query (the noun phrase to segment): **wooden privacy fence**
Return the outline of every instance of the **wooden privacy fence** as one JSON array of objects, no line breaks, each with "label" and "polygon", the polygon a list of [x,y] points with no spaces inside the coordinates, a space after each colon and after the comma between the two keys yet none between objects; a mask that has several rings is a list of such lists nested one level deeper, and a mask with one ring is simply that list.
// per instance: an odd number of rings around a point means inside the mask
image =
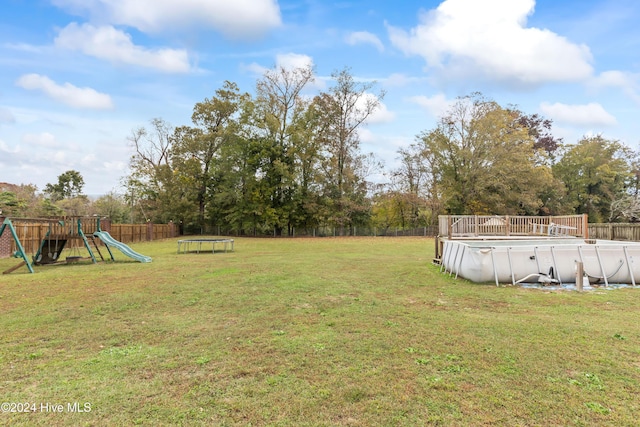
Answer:
[{"label": "wooden privacy fence", "polygon": [[632,241],[640,241],[640,224],[622,223],[613,223],[611,224],[589,224],[589,234],[590,238],[598,239]]},{"label": "wooden privacy fence", "polygon": [[[46,224],[20,224],[15,226],[17,234],[26,253],[35,254],[39,247],[47,232],[48,228]],[[7,240],[8,244],[2,246],[4,250],[0,253],[0,257],[5,258],[14,253],[17,249],[15,243],[7,231],[2,236],[3,240]]]},{"label": "wooden privacy fence", "polygon": [[[51,219],[49,223],[40,219],[36,222],[18,219],[12,219],[16,233],[24,249],[27,254],[35,254],[49,230],[51,237],[69,235],[77,235],[77,218],[64,218],[64,225],[59,224],[56,219]],[[100,219],[100,229],[110,233],[114,239],[126,244],[147,241],[164,239],[178,236],[178,227],[173,224],[154,224],[150,223],[140,224],[112,224],[108,219]],[[12,237],[6,230],[0,238],[0,258],[10,257],[17,249]],[[81,218],[82,232],[88,237],[98,230],[98,218]],[[80,238],[72,238],[67,241],[66,248],[82,248],[84,244]],[[5,219],[0,216],[0,224]],[[96,238],[97,243],[102,243]]]},{"label": "wooden privacy fence", "polygon": [[103,229],[109,232],[114,239],[124,243],[133,243],[137,242],[158,240],[166,238],[175,237],[173,233],[173,226],[169,224],[111,224],[109,230]]}]

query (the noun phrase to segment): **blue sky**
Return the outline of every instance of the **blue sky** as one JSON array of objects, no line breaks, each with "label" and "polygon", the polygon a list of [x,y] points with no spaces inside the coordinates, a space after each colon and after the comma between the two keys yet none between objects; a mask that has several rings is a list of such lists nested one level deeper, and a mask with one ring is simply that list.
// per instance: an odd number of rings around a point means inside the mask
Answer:
[{"label": "blue sky", "polygon": [[433,128],[455,98],[477,91],[505,106],[515,105],[528,114],[537,113],[554,121],[553,132],[567,143],[576,143],[583,135],[600,134],[637,149],[640,138],[640,3],[636,0],[486,0],[404,1],[362,0],[5,0],[0,18],[0,182],[35,184],[40,190],[70,168],[80,171],[85,180],[85,194],[96,195],[119,190],[132,153],[127,139],[135,128],[146,126],[152,118],[161,118],[175,126],[188,125],[194,104],[212,96],[225,80],[236,82],[242,91],[252,92],[263,70],[279,65],[286,67],[313,63],[317,79],[310,92],[329,88],[331,72],[348,67],[357,79],[376,81],[377,89],[386,91],[382,106],[360,134],[364,152],[374,152],[391,169],[396,166],[396,151],[411,144],[419,132]]}]

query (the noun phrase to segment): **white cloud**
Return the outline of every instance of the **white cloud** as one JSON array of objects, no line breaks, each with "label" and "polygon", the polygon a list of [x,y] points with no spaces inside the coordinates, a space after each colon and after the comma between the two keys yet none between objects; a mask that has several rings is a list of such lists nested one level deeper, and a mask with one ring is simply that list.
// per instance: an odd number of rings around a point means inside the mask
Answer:
[{"label": "white cloud", "polygon": [[[377,107],[368,118],[367,121],[368,124],[372,124],[387,123],[392,122],[395,118],[395,113],[389,111],[386,105],[380,100]],[[356,107],[361,111],[365,111],[368,103],[376,102],[378,98],[377,96],[371,93],[364,93],[363,96],[359,97],[356,103]]]},{"label": "white cloud", "polygon": [[0,108],[0,124],[5,123],[15,123],[16,120],[14,116],[11,112],[11,111],[5,108],[1,107]]},{"label": "white cloud", "polygon": [[592,84],[597,85],[603,87],[624,87],[628,86],[637,85],[635,81],[638,77],[626,72],[612,70],[604,72],[597,76],[592,79]]},{"label": "white cloud", "polygon": [[407,55],[417,55],[424,58],[428,66],[441,71],[443,76],[450,75],[460,77],[476,75],[488,80],[521,85],[534,85],[546,82],[579,81],[590,77],[593,73],[591,53],[587,46],[576,44],[557,34],[545,29],[526,27],[528,16],[534,12],[535,0],[444,0],[437,9],[421,13],[419,25],[408,31],[387,25],[391,43]]},{"label": "white cloud", "polygon": [[406,86],[410,84],[418,84],[425,81],[427,79],[424,77],[413,77],[400,73],[394,73],[381,80],[382,84],[383,84],[387,87],[399,87]]},{"label": "white cloud", "polygon": [[55,40],[55,46],[62,48],[80,51],[87,55],[117,63],[121,63],[157,69],[165,72],[184,73],[190,70],[189,58],[186,50],[164,48],[160,49],[149,49],[133,44],[130,35],[110,26],[95,27],[89,24],[83,24],[71,23],[60,31]]},{"label": "white cloud", "polygon": [[6,48],[11,50],[30,53],[37,54],[41,54],[43,50],[42,47],[32,45],[24,43],[5,43],[1,45]]},{"label": "white cloud", "polygon": [[[385,163],[385,169],[388,171],[398,168],[401,164],[398,160],[398,151],[400,148],[407,147],[413,142],[413,137],[398,136],[397,134],[390,135],[384,132],[371,132],[367,129],[361,129],[358,131],[362,145],[363,152],[374,152],[377,158]],[[376,183],[388,182],[388,178],[386,178],[384,172],[368,177]]]},{"label": "white cloud", "polygon": [[559,123],[583,126],[609,126],[617,124],[616,118],[609,113],[597,102],[580,105],[571,105],[559,103],[549,104],[551,103],[541,103],[540,108],[541,112],[555,121]]},{"label": "white cloud", "polygon": [[[311,69],[315,68],[313,58],[307,55],[292,53],[285,53],[281,54],[277,54],[275,58],[275,68],[290,71],[297,69],[310,67]],[[274,68],[268,68],[256,63],[243,66],[243,68],[258,77],[259,79]],[[307,89],[320,90],[324,90],[326,87],[326,78],[319,77],[314,75],[313,80],[308,83]]]},{"label": "white cloud", "polygon": [[[284,54],[277,54],[275,58],[275,68],[278,69],[282,68],[289,71],[299,68],[314,67],[313,59],[308,55],[292,53],[288,53]],[[264,74],[272,69],[256,63],[252,63],[243,67],[244,69],[258,76],[263,76]]]},{"label": "white cloud", "polygon": [[276,68],[283,68],[287,70],[294,70],[292,69],[311,67],[312,69],[314,65],[313,60],[310,56],[302,54],[291,53],[281,54],[276,55]]},{"label": "white cloud", "polygon": [[606,71],[595,77],[590,82],[590,86],[599,89],[617,88],[622,90],[623,93],[638,103],[640,103],[640,74],[626,72],[613,70],[611,71]]},{"label": "white cloud", "polygon": [[71,164],[67,158],[67,153],[64,151],[57,151],[55,152],[54,152],[51,158],[52,161],[57,164],[64,165],[71,165]]},{"label": "white cloud", "polygon": [[409,98],[410,101],[417,104],[426,110],[433,116],[439,118],[444,116],[455,103],[457,101],[447,99],[444,94],[436,94],[435,96],[429,97],[423,95],[419,96],[414,96]]},{"label": "white cloud", "polygon": [[[8,153],[12,154],[17,153],[20,151],[20,147],[10,148],[7,143],[0,139],[0,152]],[[2,157],[1,155],[0,158]]]},{"label": "white cloud", "polygon": [[128,166],[125,162],[119,161],[115,161],[111,162],[103,162],[102,165],[105,171],[113,173],[117,172],[120,173],[124,172],[127,168]]},{"label": "white cloud", "polygon": [[52,0],[55,5],[90,18],[97,22],[134,27],[144,32],[156,33],[168,30],[185,29],[201,26],[214,29],[231,38],[248,39],[259,37],[268,31],[282,24],[277,0],[130,0]]},{"label": "white cloud", "polygon": [[253,63],[246,65],[242,65],[241,68],[256,76],[262,76],[270,69],[257,63],[253,62]]},{"label": "white cloud", "polygon": [[109,95],[100,93],[93,89],[88,87],[80,88],[68,83],[60,85],[49,78],[38,74],[28,74],[22,76],[17,80],[16,85],[28,90],[40,90],[48,96],[53,99],[75,108],[108,109],[113,107],[112,101]]},{"label": "white cloud", "polygon": [[353,32],[346,36],[346,40],[347,44],[352,45],[365,44],[369,44],[375,47],[378,51],[383,52],[385,47],[377,36],[369,32],[363,31],[359,31],[357,32]]},{"label": "white cloud", "polygon": [[34,146],[46,148],[62,148],[62,144],[57,141],[54,135],[48,132],[45,132],[37,134],[24,134],[22,138],[22,142],[29,146]]},{"label": "white cloud", "polygon": [[381,102],[378,107],[369,118],[368,121],[370,123],[388,123],[393,122],[396,116],[395,113],[389,110],[385,104]]},{"label": "white cloud", "polygon": [[12,177],[10,182],[19,183],[32,183],[42,189],[47,182],[54,182],[62,171],[73,169],[81,173],[85,181],[85,193],[91,195],[105,194],[118,184],[120,177],[125,175],[131,148],[126,142],[127,135],[147,118],[135,117],[135,111],[131,111],[125,116],[115,117],[111,114],[85,115],[82,111],[63,108],[55,110],[47,109],[28,109],[18,107],[10,107],[16,119],[16,125],[5,128],[0,126],[0,169]]},{"label": "white cloud", "polygon": [[374,133],[370,130],[366,128],[359,128],[358,131],[359,138],[361,143],[370,143],[376,141],[376,138]]}]

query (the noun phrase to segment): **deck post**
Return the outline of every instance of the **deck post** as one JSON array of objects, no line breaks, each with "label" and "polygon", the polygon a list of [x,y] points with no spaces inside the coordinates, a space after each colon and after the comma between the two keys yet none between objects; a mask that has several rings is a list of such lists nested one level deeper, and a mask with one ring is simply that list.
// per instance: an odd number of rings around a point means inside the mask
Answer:
[{"label": "deck post", "polygon": [[506,216],[505,217],[505,226],[506,236],[510,236],[510,219],[508,215]]},{"label": "deck post", "polygon": [[583,214],[582,222],[583,234],[585,239],[588,239],[589,237],[588,222],[588,214]]},{"label": "deck post", "polygon": [[474,224],[475,228],[474,232],[476,238],[477,237],[479,236],[479,220],[478,215],[475,215],[474,218]]},{"label": "deck post", "polygon": [[450,245],[443,245],[441,262],[439,271],[442,273],[443,271],[447,271],[445,269],[445,257],[447,253],[447,251],[450,247]]},{"label": "deck post", "polygon": [[448,215],[447,218],[447,222],[448,232],[447,230],[448,235],[448,239],[451,240],[452,238],[452,220],[451,215]]},{"label": "deck post", "polygon": [[584,266],[584,264],[583,263],[578,261],[577,263],[576,261],[576,290],[578,291],[582,291],[583,289]]}]

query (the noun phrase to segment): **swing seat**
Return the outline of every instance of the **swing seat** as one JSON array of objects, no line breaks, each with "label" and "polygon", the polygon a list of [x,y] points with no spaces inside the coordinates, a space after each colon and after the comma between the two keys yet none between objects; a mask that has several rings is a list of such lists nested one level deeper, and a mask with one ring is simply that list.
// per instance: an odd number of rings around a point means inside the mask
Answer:
[{"label": "swing seat", "polygon": [[56,263],[58,260],[58,255],[61,253],[65,246],[67,241],[66,239],[48,239],[43,242],[42,248],[43,248],[40,254],[37,259],[34,259],[34,263],[41,265],[52,264]]}]

